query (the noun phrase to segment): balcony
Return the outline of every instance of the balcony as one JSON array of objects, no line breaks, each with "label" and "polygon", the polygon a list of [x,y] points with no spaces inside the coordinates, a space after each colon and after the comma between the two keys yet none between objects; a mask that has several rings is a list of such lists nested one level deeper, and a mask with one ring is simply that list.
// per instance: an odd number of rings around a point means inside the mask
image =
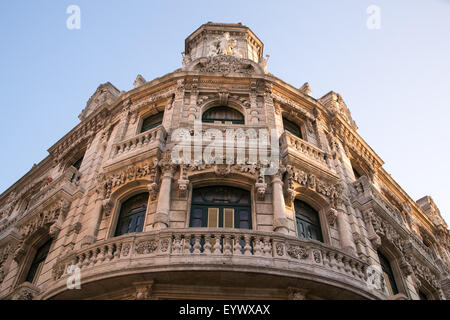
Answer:
[{"label": "balcony", "polygon": [[59,259],[53,268],[53,283],[43,298],[49,298],[66,290],[66,280],[68,276],[65,271],[69,265],[77,265],[80,269],[83,283],[134,273],[150,273],[178,271],[225,271],[258,273],[312,280],[321,283],[339,285],[356,292],[361,296],[373,298],[377,293],[368,290],[366,282],[366,269],[368,265],[363,261],[347,254],[341,250],[313,240],[303,239],[276,233],[237,229],[222,229],[191,228],[187,229],[170,229],[125,235],[96,243]]},{"label": "balcony", "polygon": [[291,154],[302,160],[319,168],[328,172],[333,170],[330,162],[331,156],[325,152],[304,140],[299,138],[287,131],[285,131],[280,138],[280,154],[283,158],[287,154]]},{"label": "balcony", "polygon": [[111,165],[112,163],[116,163],[146,152],[157,149],[161,150],[164,146],[167,134],[163,126],[159,126],[157,127],[139,134],[133,137],[114,144],[112,147],[112,151],[110,159],[107,162],[105,166]]}]

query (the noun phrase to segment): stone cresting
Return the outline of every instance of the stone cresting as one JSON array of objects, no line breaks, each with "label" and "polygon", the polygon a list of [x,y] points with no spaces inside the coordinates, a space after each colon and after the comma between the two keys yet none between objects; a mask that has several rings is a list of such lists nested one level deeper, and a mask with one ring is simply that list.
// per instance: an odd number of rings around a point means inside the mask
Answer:
[{"label": "stone cresting", "polygon": [[[320,98],[314,98],[307,82],[299,90],[267,72],[268,57],[263,54],[263,44],[250,29],[239,23],[206,23],[186,38],[181,69],[148,82],[139,74],[129,92],[121,91],[108,82],[99,86],[79,116],[81,122],[50,148],[48,156],[0,196],[0,299],[7,299],[290,299],[418,299],[425,294],[428,299],[450,299],[450,234],[437,206],[429,195],[414,202],[383,168],[383,162],[357,132],[358,128],[342,96],[332,91]],[[245,189],[250,195],[249,228],[192,227],[193,189],[221,186]],[[187,136],[205,138],[198,145],[191,139],[190,151],[202,154],[209,147],[215,132],[224,136],[229,128],[245,139],[244,131],[266,129],[279,145],[277,161],[261,161],[261,157],[249,157],[258,151],[248,141],[239,149],[246,151],[238,162],[237,144],[223,150],[234,154],[224,162],[215,152],[207,161],[197,160],[186,163],[170,158],[176,144],[174,130],[184,128]],[[123,202],[141,193],[149,193],[141,231],[115,236]],[[316,211],[322,241],[298,237],[302,216],[295,204],[302,200]],[[202,129],[197,129],[193,121],[201,122],[205,111],[220,105],[242,115],[243,124],[232,124],[230,120],[202,123]],[[51,239],[51,245],[41,273],[33,283],[25,281],[33,256],[41,245]],[[389,259],[399,293],[391,296],[386,281],[375,272],[380,269],[379,252]],[[80,269],[81,289],[69,289],[67,284],[74,266]],[[149,130],[142,132],[143,119],[162,112],[164,117]],[[288,122],[298,126],[298,131],[283,127]]]}]

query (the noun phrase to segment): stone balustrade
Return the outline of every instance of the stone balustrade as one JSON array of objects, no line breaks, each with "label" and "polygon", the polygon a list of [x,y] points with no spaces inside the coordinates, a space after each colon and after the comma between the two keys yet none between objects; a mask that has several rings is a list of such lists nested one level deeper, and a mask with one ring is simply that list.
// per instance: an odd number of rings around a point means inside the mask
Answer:
[{"label": "stone balustrade", "polygon": [[63,190],[67,193],[71,195],[73,194],[79,185],[81,177],[81,174],[75,167],[71,166],[66,168],[62,174],[54,180],[50,182],[46,185],[40,190],[31,198],[27,208],[27,212],[31,212],[33,211],[48,199],[54,196],[58,191]]},{"label": "stone balustrade", "polygon": [[268,270],[276,270],[290,277],[295,273],[306,273],[310,275],[353,284],[361,290],[367,290],[366,283],[366,276],[367,263],[338,249],[314,240],[304,239],[272,232],[263,232],[251,230],[233,229],[187,228],[189,229],[167,229],[142,233],[129,234],[99,242],[60,258],[53,267],[53,277],[55,281],[62,281],[68,276],[65,272],[69,266],[74,265],[79,267],[83,275],[89,275],[97,277],[102,270],[108,270],[109,276],[115,272],[122,272],[128,268],[127,272],[131,272],[134,267],[146,265],[151,272],[152,266],[159,270],[163,268],[168,271],[175,269],[177,265],[202,266],[214,271],[215,266],[222,268],[227,265],[234,270],[241,268],[249,268],[255,272],[264,272]]},{"label": "stone balustrade", "polygon": [[166,136],[166,132],[163,126],[159,126],[155,128],[139,134],[131,138],[122,141],[113,145],[112,148],[112,158],[118,158],[126,154],[126,157],[134,155],[136,153],[142,152],[146,149],[150,149],[154,146],[162,147],[164,143]]},{"label": "stone balustrade", "polygon": [[280,154],[282,155],[286,154],[289,150],[293,150],[308,160],[311,160],[321,165],[331,169],[331,166],[329,162],[330,155],[313,145],[304,140],[299,138],[287,131],[285,131],[280,138],[280,146],[281,144]]},{"label": "stone balustrade", "polygon": [[436,256],[432,249],[424,245],[420,239],[413,235],[411,235],[411,240],[408,242],[410,243],[412,248],[433,265],[437,257]]}]

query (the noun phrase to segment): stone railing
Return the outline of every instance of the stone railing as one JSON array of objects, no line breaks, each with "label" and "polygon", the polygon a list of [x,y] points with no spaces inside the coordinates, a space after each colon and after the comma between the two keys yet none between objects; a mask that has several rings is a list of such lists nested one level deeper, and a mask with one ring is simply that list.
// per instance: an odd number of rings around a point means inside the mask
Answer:
[{"label": "stone railing", "polygon": [[33,211],[48,199],[52,197],[56,193],[61,190],[63,190],[71,196],[75,191],[79,185],[81,177],[81,173],[74,167],[70,166],[57,178],[50,182],[32,197],[28,205],[27,213]]},{"label": "stone railing", "polygon": [[65,270],[72,265],[78,266],[85,277],[101,277],[101,270],[107,269],[109,275],[126,270],[131,273],[133,268],[142,268],[145,264],[150,270],[154,268],[168,270],[179,270],[180,266],[184,268],[202,268],[206,266],[211,270],[225,268],[250,270],[263,273],[267,270],[276,270],[283,273],[287,276],[292,276],[296,273],[315,275],[320,278],[352,285],[364,292],[368,291],[366,284],[366,270],[368,265],[363,261],[340,250],[314,240],[302,239],[271,232],[261,232],[252,230],[230,229],[188,228],[190,229],[170,229],[125,235],[96,243],[59,259],[53,267],[53,277],[56,282],[68,276]]},{"label": "stone railing", "polygon": [[322,165],[331,170],[330,159],[330,155],[313,145],[304,140],[297,137],[289,132],[285,131],[280,138],[280,144],[281,148],[280,150],[280,154],[283,155],[289,151],[290,149],[295,151],[308,160],[311,160]]},{"label": "stone railing", "polygon": [[428,247],[423,244],[421,240],[416,237],[415,235],[411,234],[410,241],[411,247],[415,249],[418,253],[432,264],[434,264],[435,261],[437,257],[431,248]]},{"label": "stone railing", "polygon": [[163,126],[159,126],[155,128],[145,132],[139,134],[131,138],[122,141],[113,145],[112,148],[112,154],[111,158],[115,159],[123,156],[126,157],[131,156],[137,153],[151,149],[154,147],[162,147],[165,141],[166,137],[166,132]]}]

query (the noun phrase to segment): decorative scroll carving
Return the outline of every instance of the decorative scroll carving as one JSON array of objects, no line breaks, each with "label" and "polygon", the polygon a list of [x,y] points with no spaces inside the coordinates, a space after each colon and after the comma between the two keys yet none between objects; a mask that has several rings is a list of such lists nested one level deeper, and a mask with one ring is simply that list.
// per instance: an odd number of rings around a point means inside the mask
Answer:
[{"label": "decorative scroll carving", "polygon": [[287,248],[287,252],[289,256],[295,259],[304,259],[308,258],[309,255],[307,250],[305,247],[292,245],[288,245]]},{"label": "decorative scroll carving", "polygon": [[198,67],[200,72],[217,73],[227,74],[232,73],[236,73],[251,74],[255,73],[255,69],[249,61],[243,60],[232,56],[222,55],[219,55],[211,57],[205,58],[201,58]]},{"label": "decorative scroll carving", "polygon": [[148,240],[150,241],[145,241],[137,243],[135,250],[136,253],[139,254],[147,254],[152,253],[156,251],[158,247],[158,244],[156,240]]},{"label": "decorative scroll carving", "polygon": [[336,225],[335,224],[338,214],[338,211],[336,209],[332,208],[330,208],[327,213],[327,219],[330,226]]},{"label": "decorative scroll carving", "polygon": [[293,182],[297,183],[301,186],[311,189],[324,196],[328,199],[332,207],[333,208],[337,208],[342,205],[343,197],[343,191],[344,189],[342,185],[338,183],[333,185],[321,180],[314,175],[295,168],[289,165],[286,168],[285,182],[286,188],[286,194],[285,196],[291,199],[293,195],[289,195],[288,191],[293,189]]},{"label": "decorative scroll carving", "polygon": [[98,175],[97,180],[98,189],[97,191],[101,193],[103,199],[109,199],[113,188],[117,187],[128,182],[147,177],[152,181],[156,180],[157,172],[157,167],[158,163],[155,159],[153,162],[151,161],[135,165],[131,165],[119,171],[111,173],[102,173]]}]

